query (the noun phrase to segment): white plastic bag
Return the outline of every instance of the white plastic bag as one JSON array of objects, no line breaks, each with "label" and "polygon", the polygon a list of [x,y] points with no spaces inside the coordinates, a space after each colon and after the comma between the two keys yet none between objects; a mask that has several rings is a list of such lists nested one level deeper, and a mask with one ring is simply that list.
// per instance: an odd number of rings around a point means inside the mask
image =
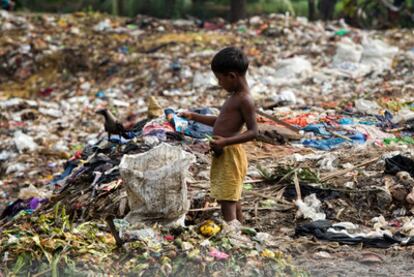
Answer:
[{"label": "white plastic bag", "polygon": [[356,110],[362,113],[371,114],[378,114],[381,108],[376,102],[368,100],[362,99],[358,99],[356,100],[355,101],[355,106]]},{"label": "white plastic bag", "polygon": [[216,80],[212,72],[200,73],[202,72],[197,72],[194,74],[193,81],[193,88],[204,88],[218,85]]},{"label": "white plastic bag", "polygon": [[311,194],[307,196],[306,196],[302,202],[302,200],[298,200],[295,202],[298,208],[299,208],[298,213],[304,217],[304,218],[308,218],[313,220],[314,221],[319,220],[323,220],[327,219],[325,214],[321,209],[321,201],[317,198],[315,194]]},{"label": "white plastic bag", "polygon": [[336,53],[333,59],[333,63],[337,65],[345,62],[354,63],[359,63],[361,59],[363,50],[363,47],[352,42],[352,41],[348,39],[344,39],[339,43],[337,45]]},{"label": "white plastic bag", "polygon": [[402,122],[410,121],[414,119],[414,112],[410,110],[405,108],[406,109],[401,109],[394,117],[393,116],[392,123],[396,124]]},{"label": "white plastic bag", "polygon": [[287,105],[294,105],[297,103],[297,99],[295,94],[292,90],[288,89],[284,89],[286,90],[282,90],[278,95],[276,95],[271,99],[276,103],[284,103]]},{"label": "white plastic bag", "polygon": [[292,58],[278,61],[276,67],[276,71],[274,77],[277,78],[292,78],[297,79],[295,78],[305,77],[312,72],[312,66],[310,62],[304,58],[302,57],[296,57]]},{"label": "white plastic bag", "polygon": [[125,155],[122,159],[120,165],[120,173],[127,190],[129,206],[131,210],[125,219],[132,224],[139,222],[150,221],[155,221],[163,223],[170,223],[179,220],[189,210],[189,202],[187,198],[187,188],[185,180],[188,173],[188,169],[191,163],[195,162],[195,156],[184,151],[180,148],[163,143],[145,153],[133,155]]},{"label": "white plastic bag", "polygon": [[364,50],[363,50],[361,63],[367,65],[371,66],[374,71],[380,72],[386,69],[390,69],[392,64],[392,60],[399,51],[397,47],[392,47],[383,42],[384,41],[376,40],[366,39],[363,43]]},{"label": "white plastic bag", "polygon": [[34,141],[32,137],[23,133],[23,132],[19,130],[14,133],[14,142],[19,152],[21,153],[25,150],[31,151],[35,151],[38,147],[38,146]]}]

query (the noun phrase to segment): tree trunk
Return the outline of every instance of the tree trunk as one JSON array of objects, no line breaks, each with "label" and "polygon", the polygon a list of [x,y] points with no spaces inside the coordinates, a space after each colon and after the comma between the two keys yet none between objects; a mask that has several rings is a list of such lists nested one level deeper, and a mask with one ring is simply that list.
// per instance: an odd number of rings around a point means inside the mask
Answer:
[{"label": "tree trunk", "polygon": [[192,9],[195,16],[203,20],[204,18],[205,20],[205,13],[204,0],[192,0]]},{"label": "tree trunk", "polygon": [[112,14],[114,15],[118,15],[119,10],[118,9],[118,0],[112,0]]},{"label": "tree trunk", "polygon": [[176,6],[175,8],[176,1],[174,0],[165,0],[165,15],[169,18],[173,18],[174,16],[175,10]]},{"label": "tree trunk", "polygon": [[315,19],[315,0],[308,0],[308,16],[310,21],[314,21]]},{"label": "tree trunk", "polygon": [[230,9],[230,20],[231,22],[235,22],[239,20],[244,18],[246,14],[246,0],[231,0]]},{"label": "tree trunk", "polygon": [[337,0],[321,0],[320,2],[319,9],[321,16],[322,20],[326,21],[327,20],[331,20],[333,19],[333,15],[334,13]]},{"label": "tree trunk", "polygon": [[124,6],[124,0],[118,0],[118,15],[123,16],[125,11]]}]

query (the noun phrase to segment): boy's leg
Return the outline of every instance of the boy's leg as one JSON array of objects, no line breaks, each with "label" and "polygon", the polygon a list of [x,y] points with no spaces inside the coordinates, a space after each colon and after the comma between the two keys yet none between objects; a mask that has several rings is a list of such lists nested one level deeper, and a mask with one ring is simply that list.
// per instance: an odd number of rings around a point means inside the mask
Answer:
[{"label": "boy's leg", "polygon": [[237,202],[233,201],[222,201],[224,200],[220,201],[219,202],[221,206],[221,209],[223,217],[226,222],[229,222],[235,219],[237,219],[237,211],[236,213],[237,207]]},{"label": "boy's leg", "polygon": [[241,205],[240,199],[236,204],[236,214],[237,220],[241,223],[243,223],[243,217]]}]

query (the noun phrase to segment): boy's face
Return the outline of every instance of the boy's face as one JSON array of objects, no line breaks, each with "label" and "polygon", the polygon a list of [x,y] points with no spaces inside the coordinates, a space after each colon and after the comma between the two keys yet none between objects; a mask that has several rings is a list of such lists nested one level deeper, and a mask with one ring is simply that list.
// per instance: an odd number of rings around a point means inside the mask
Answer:
[{"label": "boy's face", "polygon": [[229,92],[233,92],[235,88],[236,84],[236,80],[237,78],[236,74],[232,72],[226,73],[222,73],[214,72],[214,74],[218,81],[218,85],[224,89]]}]

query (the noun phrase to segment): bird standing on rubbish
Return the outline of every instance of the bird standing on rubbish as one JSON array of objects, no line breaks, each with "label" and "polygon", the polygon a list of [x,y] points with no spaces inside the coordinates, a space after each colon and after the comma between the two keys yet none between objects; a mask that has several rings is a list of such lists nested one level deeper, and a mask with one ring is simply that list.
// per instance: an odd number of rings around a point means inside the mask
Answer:
[{"label": "bird standing on rubbish", "polygon": [[104,127],[108,135],[108,141],[109,141],[111,134],[115,134],[119,135],[120,140],[121,136],[125,138],[128,138],[127,133],[126,135],[127,132],[123,126],[114,116],[111,112],[106,109],[101,109],[95,112],[100,115],[104,116],[105,120]]}]

